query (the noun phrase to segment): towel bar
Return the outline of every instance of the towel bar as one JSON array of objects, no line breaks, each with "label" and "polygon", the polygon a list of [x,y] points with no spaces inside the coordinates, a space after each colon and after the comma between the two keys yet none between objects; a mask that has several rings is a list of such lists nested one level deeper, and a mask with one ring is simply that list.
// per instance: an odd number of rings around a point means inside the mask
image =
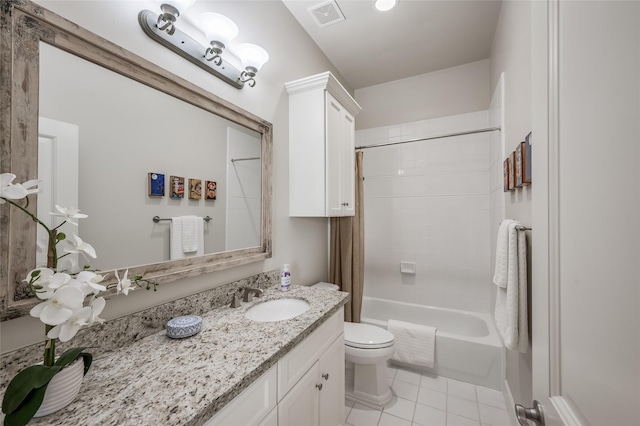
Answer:
[{"label": "towel bar", "polygon": [[531,227],[527,227],[522,225],[518,225],[517,227],[516,225],[516,229],[520,231],[532,230],[532,228]]},{"label": "towel bar", "polygon": [[[160,218],[159,216],[155,216],[152,218],[153,222],[157,223],[161,221],[169,221],[172,219],[170,218]],[[202,219],[206,222],[208,222],[212,220],[212,218],[208,215]]]}]

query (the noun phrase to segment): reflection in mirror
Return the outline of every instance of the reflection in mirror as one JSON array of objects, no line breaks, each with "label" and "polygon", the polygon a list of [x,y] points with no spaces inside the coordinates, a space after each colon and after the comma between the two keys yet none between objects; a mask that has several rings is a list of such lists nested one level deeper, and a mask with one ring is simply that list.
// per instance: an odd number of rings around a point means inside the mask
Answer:
[{"label": "reflection in mirror", "polygon": [[[42,191],[28,208],[54,227],[59,219],[50,215],[56,205],[77,207],[89,216],[77,226],[66,224],[65,234],[75,233],[94,246],[99,258],[89,263],[105,273],[115,268],[129,268],[129,276],[140,274],[160,284],[264,260],[272,256],[271,184],[272,124],[102,38],[28,0],[6,1],[0,11],[0,130],[0,173],[14,172],[21,183],[40,175]],[[0,321],[26,315],[38,301],[29,297],[24,278],[42,259],[37,256],[37,225],[17,208],[4,203],[0,208]],[[212,221],[202,223],[202,244],[199,238],[189,240],[191,247],[180,246],[181,258],[171,259],[170,221],[152,221],[156,218],[210,217]],[[149,175],[165,175],[164,196],[149,196]],[[184,177],[183,198],[170,198],[170,176]],[[194,196],[189,198],[189,179],[194,179]],[[113,274],[107,274],[105,284],[116,282]],[[201,195],[197,199],[199,179]]]},{"label": "reflection in mirror", "polygon": [[[40,80],[39,177],[45,184],[39,195],[38,217],[48,221],[59,220],[49,214],[57,205],[78,207],[89,218],[78,220],[78,227],[66,223],[64,233],[74,232],[94,247],[100,256],[90,263],[95,269],[106,270],[258,246],[261,240],[261,138],[260,134],[47,44],[40,42]],[[181,233],[171,220],[153,222],[154,215],[167,219],[186,216],[211,217],[210,221],[196,220],[196,239],[188,249],[182,247],[188,230]],[[149,173],[155,174],[155,181],[164,176],[164,196],[149,196]],[[173,198],[172,176],[185,178],[178,198]],[[47,263],[39,237],[39,259]]]}]

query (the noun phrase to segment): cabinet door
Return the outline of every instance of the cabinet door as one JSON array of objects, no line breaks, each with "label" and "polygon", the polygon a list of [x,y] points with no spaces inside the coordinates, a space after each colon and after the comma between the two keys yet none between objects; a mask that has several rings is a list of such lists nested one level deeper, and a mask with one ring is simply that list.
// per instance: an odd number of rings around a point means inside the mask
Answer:
[{"label": "cabinet door", "polygon": [[345,377],[344,336],[340,335],[322,356],[319,361],[319,377],[318,381],[323,385],[319,393],[319,422],[320,426],[337,426],[341,425],[344,419]]},{"label": "cabinet door", "polygon": [[316,362],[289,392],[278,404],[278,426],[318,426],[319,411],[318,390],[317,385],[319,385],[318,376],[318,362]]},{"label": "cabinet door", "polygon": [[344,107],[341,112],[341,137],[340,178],[342,213],[343,216],[353,216],[355,212],[355,123],[354,118]]},{"label": "cabinet door", "polygon": [[332,217],[343,216],[343,205],[344,203],[342,191],[342,173],[344,166],[341,159],[344,155],[344,149],[342,141],[343,135],[343,113],[344,109],[340,103],[330,94],[326,92],[326,139],[325,143],[326,151],[326,195],[326,215]]},{"label": "cabinet door", "polygon": [[[272,367],[252,384],[235,398],[219,412],[206,422],[204,426],[246,426],[257,425],[276,407],[277,399],[276,389],[277,387],[277,366]],[[246,407],[251,407],[250,411]]]},{"label": "cabinet door", "polygon": [[267,416],[258,426],[278,426],[277,406],[276,408],[275,406],[274,408]]}]

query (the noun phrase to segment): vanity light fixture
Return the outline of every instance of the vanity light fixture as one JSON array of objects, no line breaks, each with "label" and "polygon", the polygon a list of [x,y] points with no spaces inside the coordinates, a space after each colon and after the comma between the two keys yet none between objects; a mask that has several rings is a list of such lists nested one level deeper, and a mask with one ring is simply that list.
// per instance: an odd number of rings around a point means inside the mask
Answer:
[{"label": "vanity light fixture", "polygon": [[173,35],[175,32],[175,23],[177,19],[187,8],[193,4],[195,0],[155,0],[159,5],[162,12],[158,17],[156,24],[159,30],[166,31],[169,35]]},{"label": "vanity light fixture", "polygon": [[200,15],[200,27],[204,32],[210,45],[205,52],[205,58],[219,66],[221,65],[222,61],[221,55],[230,41],[238,35],[238,28],[232,20],[225,16],[217,13],[208,12]]},{"label": "vanity light fixture", "polygon": [[375,0],[375,6],[377,10],[385,12],[390,10],[393,8],[397,5],[398,0]]},{"label": "vanity light fixture", "polygon": [[[179,55],[238,89],[242,89],[246,83],[251,87],[256,86],[255,75],[268,60],[269,56],[266,50],[259,46],[251,43],[242,43],[235,49],[230,49],[230,43],[238,34],[238,28],[232,20],[220,14],[209,12],[201,14],[199,18],[199,27],[205,33],[209,46],[205,47],[198,41],[176,27],[175,22],[177,18],[194,0],[158,0],[162,13],[157,16],[154,12],[147,10],[142,10],[138,16],[139,23],[144,32],[151,38]],[[223,52],[232,50],[242,63],[243,71],[237,68],[222,57]]]},{"label": "vanity light fixture", "polygon": [[238,45],[236,50],[240,58],[245,69],[241,74],[241,81],[246,82],[251,87],[255,86],[255,75],[269,59],[269,56],[267,51],[258,45],[250,43],[243,43]]}]

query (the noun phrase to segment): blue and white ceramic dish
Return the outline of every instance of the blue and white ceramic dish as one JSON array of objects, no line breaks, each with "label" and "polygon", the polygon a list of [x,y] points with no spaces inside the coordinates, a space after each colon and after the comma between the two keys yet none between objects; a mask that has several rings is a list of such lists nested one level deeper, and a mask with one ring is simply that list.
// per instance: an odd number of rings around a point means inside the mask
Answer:
[{"label": "blue and white ceramic dish", "polygon": [[183,338],[195,335],[201,330],[202,322],[201,316],[189,315],[174,318],[168,321],[166,325],[166,332],[168,337],[173,338]]}]

